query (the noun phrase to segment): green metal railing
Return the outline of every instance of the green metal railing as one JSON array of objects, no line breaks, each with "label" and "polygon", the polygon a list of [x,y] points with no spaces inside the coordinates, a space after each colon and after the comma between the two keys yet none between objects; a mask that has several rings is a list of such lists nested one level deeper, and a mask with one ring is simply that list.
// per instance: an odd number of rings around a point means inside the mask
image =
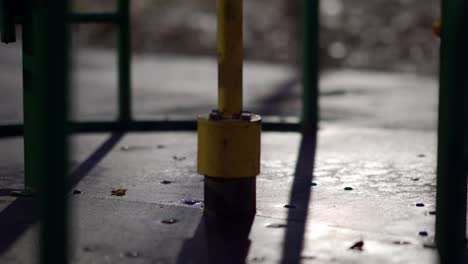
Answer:
[{"label": "green metal railing", "polygon": [[[129,0],[117,0],[117,12],[101,13],[75,13],[69,15],[69,21],[73,23],[112,23],[116,25],[118,29],[117,37],[118,77],[118,122],[122,124],[128,123],[132,120],[131,111],[131,40],[130,31],[131,23],[130,19]],[[93,127],[108,127],[108,123],[95,123]],[[120,126],[125,130],[125,125]]]},{"label": "green metal railing", "polygon": [[[69,14],[67,20],[71,23],[111,23],[116,25],[118,29],[117,43],[118,73],[118,119],[114,121],[80,122],[69,122],[69,132],[106,132],[118,130],[123,131],[157,131],[180,130],[196,131],[196,120],[136,120],[132,119],[131,104],[131,50],[129,0],[117,0],[117,12],[93,13],[75,13]],[[308,98],[304,104],[303,118],[304,122],[299,123],[283,122],[264,122],[263,127],[264,131],[301,131],[302,124],[310,122],[310,119],[316,119],[318,115],[314,109],[317,109],[316,90],[317,92],[316,81],[318,74],[312,72],[318,72],[318,48],[308,48],[303,51],[308,52],[315,49],[317,52],[309,52],[310,56],[306,56],[304,62],[306,71],[310,74],[303,74],[306,82],[304,90],[305,98]],[[14,124],[0,125],[0,137],[5,136],[20,136],[27,133],[27,120],[24,124]],[[318,30],[318,23],[314,21],[313,16],[307,16],[307,22],[303,25],[314,28],[314,22],[316,30]],[[314,38],[317,34],[311,31],[310,37],[303,39],[309,43],[304,47],[314,46],[316,41]],[[23,60],[25,67],[30,59]],[[24,34],[23,38],[29,34],[23,30]],[[25,109],[29,105],[25,101]],[[24,83],[25,88],[30,83]],[[309,10],[311,13],[315,10]]]},{"label": "green metal railing", "polygon": [[[68,1],[60,0],[25,0],[20,4],[12,0],[0,0],[0,24],[3,41],[8,43],[16,40],[14,23],[21,24],[22,28],[23,74],[23,90],[24,124],[0,125],[0,137],[24,136],[25,170],[25,189],[20,194],[25,196],[36,195],[38,200],[37,213],[40,220],[40,263],[68,263],[67,215],[66,182],[67,147],[66,136],[70,133],[125,131],[167,131],[182,130],[195,131],[197,127],[195,119],[182,121],[159,120],[143,121],[133,120],[131,110],[131,49],[129,0],[117,0],[117,12],[99,13],[68,13]],[[109,122],[71,122],[67,120],[68,106],[68,27],[69,23],[111,23],[118,26],[117,47],[118,65],[118,120]],[[318,10],[316,4],[310,6],[304,14],[304,31],[309,32],[309,27],[314,30],[305,35],[304,42],[305,47],[313,47],[317,50],[307,48],[303,49],[308,55],[304,57],[304,93],[306,97],[302,123],[264,122],[263,131],[300,131],[303,127],[312,128],[307,123],[317,121],[318,69]]]},{"label": "green metal railing", "polygon": [[36,1],[26,0],[22,2],[23,63],[24,105],[25,184],[27,189],[37,194],[36,214],[40,220],[39,230],[39,258],[41,263],[67,263],[68,241],[67,237],[68,221],[67,201],[65,187],[68,160],[67,141],[68,85],[68,36],[67,23],[59,21],[66,21],[67,11],[67,1],[61,0]]},{"label": "green metal railing", "polygon": [[442,263],[464,263],[466,252],[466,222],[468,154],[468,69],[465,65],[468,61],[468,22],[466,18],[468,14],[468,2],[463,0],[443,0],[442,5],[442,23],[440,57],[440,78],[439,111],[438,148],[437,183],[437,207],[436,230],[436,240],[439,250],[440,259]]},{"label": "green metal railing", "polygon": [[[9,130],[10,133],[24,133],[25,173],[25,195],[35,190],[35,181],[38,177],[34,175],[38,166],[36,156],[37,154],[35,132],[40,119],[36,115],[34,105],[38,103],[42,94],[42,90],[36,88],[34,80],[39,74],[34,67],[36,60],[34,52],[32,50],[35,44],[34,33],[39,31],[33,28],[33,19],[36,25],[34,16],[35,12],[35,6],[22,6],[23,15],[21,16],[23,41],[23,88],[24,94],[23,98],[24,126],[16,125],[4,127],[5,130]],[[131,103],[130,68],[131,64],[130,57],[130,33],[129,0],[118,0],[117,11],[112,13],[96,13],[68,14],[65,21],[76,23],[113,23],[118,26],[118,47],[117,51],[118,61],[118,88],[119,108],[118,120],[110,124],[98,122],[92,125],[80,124],[74,124],[73,127],[81,128],[81,125],[98,130],[117,128],[125,130],[125,124],[128,124],[131,119]]]},{"label": "green metal railing", "polygon": [[[69,14],[66,0],[24,0],[21,14],[9,10],[16,0],[0,0],[2,40],[9,42],[15,41],[14,23],[15,19],[22,24],[23,50],[24,124],[0,125],[0,136],[13,136],[24,135],[25,153],[25,188],[38,193],[38,215],[41,221],[40,243],[41,263],[67,263],[67,214],[67,202],[65,192],[65,181],[67,158],[67,146],[66,137],[68,133],[79,132],[196,130],[196,120],[176,121],[132,121],[131,104],[131,53],[129,0],[118,0],[117,11],[110,13],[95,13]],[[468,13],[467,0],[442,0],[442,43],[441,47],[438,157],[436,237],[441,263],[462,263],[466,249],[466,194],[468,154],[468,82],[465,64],[468,59],[468,33],[468,21],[464,18]],[[73,23],[114,23],[118,28],[118,88],[119,116],[115,122],[67,122],[68,106],[67,102],[68,80],[68,31],[66,21]],[[315,131],[318,118],[319,26],[319,0],[303,0],[303,110],[301,123],[266,122],[263,126],[266,131]]]},{"label": "green metal railing", "polygon": [[302,35],[303,40],[302,47],[302,82],[303,86],[302,99],[302,126],[304,131],[311,130],[316,130],[319,118],[319,86],[319,35],[319,0],[303,0],[302,5],[302,18],[303,22]]},{"label": "green metal railing", "polygon": [[[116,25],[118,29],[117,39],[118,45],[117,51],[118,63],[118,122],[123,123],[127,123],[131,121],[131,67],[131,43],[130,28],[131,26],[129,4],[129,0],[117,0],[117,11],[108,13],[76,13],[69,15],[69,21],[73,23],[112,23]],[[94,126],[99,127],[103,126],[107,127],[107,123],[100,124],[98,123]]]}]

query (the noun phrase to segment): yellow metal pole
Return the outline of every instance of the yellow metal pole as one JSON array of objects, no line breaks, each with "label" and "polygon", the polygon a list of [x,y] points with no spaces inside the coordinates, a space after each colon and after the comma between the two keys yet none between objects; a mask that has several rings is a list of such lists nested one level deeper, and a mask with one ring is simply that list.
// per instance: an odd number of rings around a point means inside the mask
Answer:
[{"label": "yellow metal pole", "polygon": [[243,16],[243,0],[218,0],[218,111],[225,116],[239,116],[242,111],[242,94],[243,76],[242,72],[243,50],[242,24]]},{"label": "yellow metal pole", "polygon": [[205,176],[204,185],[205,206],[204,211],[206,216],[224,217],[231,220],[245,217],[249,219],[255,215],[256,205],[256,177],[260,172],[261,116],[243,111],[242,104],[243,47],[242,34],[242,0],[217,0],[218,10],[218,108],[207,115],[198,116],[198,154],[197,169],[199,174]]}]

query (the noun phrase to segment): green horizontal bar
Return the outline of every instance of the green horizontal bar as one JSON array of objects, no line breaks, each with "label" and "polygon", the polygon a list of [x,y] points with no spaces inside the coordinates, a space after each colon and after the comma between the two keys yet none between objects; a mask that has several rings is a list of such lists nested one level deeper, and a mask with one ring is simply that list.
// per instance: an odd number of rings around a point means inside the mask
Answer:
[{"label": "green horizontal bar", "polygon": [[[69,21],[73,23],[111,23],[118,24],[120,21],[120,17],[119,13],[115,12],[111,12],[107,13],[77,13],[69,14],[68,17]],[[23,22],[23,18],[21,17],[15,17],[15,24],[21,25]]]},{"label": "green horizontal bar", "polygon": [[5,137],[23,136],[23,125],[21,124],[14,124],[10,125],[1,125],[0,128],[0,138]]},{"label": "green horizontal bar", "polygon": [[116,24],[119,23],[120,17],[118,13],[75,13],[73,14],[69,14],[69,21],[73,23],[112,23]]},{"label": "green horizontal bar", "polygon": [[[168,121],[135,121],[122,123],[116,122],[87,122],[71,123],[71,131],[75,133],[121,131],[133,132],[144,131],[197,131],[197,122],[194,120]],[[302,126],[298,123],[270,122],[262,122],[262,130],[265,131],[290,132],[299,132]]]},{"label": "green horizontal bar", "polygon": [[[91,133],[106,132],[121,131],[130,132],[153,131],[197,131],[197,124],[195,120],[169,121],[162,120],[164,121],[135,121],[122,123],[110,121],[108,122],[73,122],[69,123],[71,132],[74,133]],[[281,132],[299,132],[302,126],[298,123],[272,122],[263,122],[262,127],[262,131]],[[0,137],[4,137],[23,136],[23,124],[13,124],[11,125],[0,125]]]},{"label": "green horizontal bar", "polygon": [[76,133],[99,132],[122,131],[126,131],[130,132],[135,131],[196,131],[196,121],[142,121],[120,122],[110,121],[108,122],[76,122],[70,123],[70,128],[71,132]]}]

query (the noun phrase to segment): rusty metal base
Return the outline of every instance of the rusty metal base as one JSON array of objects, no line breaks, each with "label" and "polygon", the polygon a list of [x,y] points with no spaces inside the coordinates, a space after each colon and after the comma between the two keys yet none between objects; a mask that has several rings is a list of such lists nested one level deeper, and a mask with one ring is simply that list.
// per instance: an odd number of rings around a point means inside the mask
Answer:
[{"label": "rusty metal base", "polygon": [[213,216],[222,217],[248,218],[254,216],[256,211],[256,177],[235,179],[225,179],[209,177],[205,176],[204,183],[204,199],[205,203],[204,208],[204,214],[209,217]]}]

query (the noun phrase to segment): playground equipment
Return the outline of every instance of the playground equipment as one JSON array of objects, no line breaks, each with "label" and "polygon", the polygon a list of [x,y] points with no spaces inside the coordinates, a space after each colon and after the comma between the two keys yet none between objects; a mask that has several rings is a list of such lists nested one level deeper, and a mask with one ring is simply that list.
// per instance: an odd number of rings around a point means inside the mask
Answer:
[{"label": "playground equipment", "polygon": [[436,241],[439,251],[441,263],[463,263],[466,249],[466,214],[468,154],[468,83],[466,63],[468,59],[468,53],[465,48],[468,43],[468,35],[466,31],[468,21],[464,18],[468,12],[468,3],[464,1],[454,1],[444,0],[442,4],[442,22],[440,55],[439,110],[437,182],[437,198]]},{"label": "playground equipment", "polygon": [[243,73],[242,12],[242,1],[233,1],[219,0],[218,6],[218,110],[214,110],[207,116],[198,117],[198,172],[205,176],[205,212],[216,215],[225,214],[232,215],[245,213],[253,216],[255,212],[255,178],[260,172],[260,150],[261,116],[243,111],[242,105]]},{"label": "playground equipment", "polygon": [[[38,195],[38,216],[41,221],[40,244],[41,263],[67,263],[67,222],[67,204],[65,193],[67,166],[67,146],[66,135],[70,132],[196,130],[197,122],[193,120],[181,121],[134,121],[131,115],[130,56],[130,40],[129,0],[118,0],[118,10],[112,13],[70,14],[66,0],[0,0],[1,41],[8,43],[16,41],[15,24],[22,24],[24,106],[24,124],[0,125],[0,136],[23,135],[25,144],[25,190],[21,195]],[[464,0],[443,0],[442,5],[442,31],[440,77],[440,102],[439,106],[437,202],[436,235],[441,263],[463,263],[466,247],[466,193],[468,116],[467,105],[468,93],[465,63],[468,59],[466,48],[468,41],[465,30],[468,26],[465,16],[468,12],[468,6]],[[260,120],[259,116],[242,112],[241,71],[242,60],[240,42],[239,14],[242,0],[219,0],[220,38],[220,89],[218,110],[211,113],[209,117],[199,119],[200,142],[200,154],[199,173],[209,176],[205,186],[212,184],[222,189],[217,195],[227,195],[232,178],[239,177],[252,181],[258,173]],[[67,122],[68,104],[68,23],[110,22],[118,26],[119,118],[113,122]],[[303,109],[301,124],[263,123],[263,129],[273,131],[300,131],[305,132],[317,130],[318,112],[318,16],[319,1],[303,0],[303,61]],[[221,149],[223,136],[245,147],[240,150],[233,148]],[[232,9],[237,13],[233,20],[224,12]],[[245,153],[252,166],[246,166],[246,161],[237,158]],[[206,138],[208,134],[219,135],[218,141]],[[235,49],[224,49],[228,45],[235,45]],[[216,160],[216,167],[210,164],[210,159]],[[227,153],[225,157],[219,157],[219,153]],[[232,126],[237,129],[226,129]]]}]

